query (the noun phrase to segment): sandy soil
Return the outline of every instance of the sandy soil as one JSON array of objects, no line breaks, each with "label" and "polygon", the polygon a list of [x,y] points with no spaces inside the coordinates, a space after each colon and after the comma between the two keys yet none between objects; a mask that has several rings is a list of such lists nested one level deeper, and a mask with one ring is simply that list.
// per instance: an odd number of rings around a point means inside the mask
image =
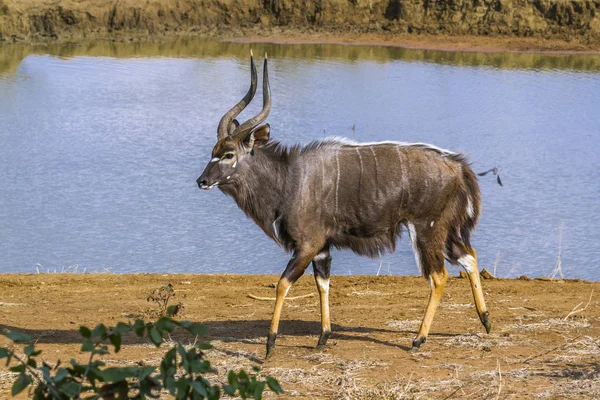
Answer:
[{"label": "sandy soil", "polygon": [[[223,380],[226,369],[260,365],[264,372],[276,377],[287,391],[283,398],[530,398],[536,395],[543,398],[591,398],[600,396],[600,305],[594,293],[600,293],[600,283],[579,281],[505,280],[485,280],[484,287],[494,331],[486,336],[476,317],[468,284],[464,279],[451,278],[427,342],[416,354],[406,352],[418,327],[428,294],[428,283],[419,277],[360,276],[332,277],[331,309],[334,333],[325,351],[314,350],[319,330],[318,298],[312,277],[306,275],[293,288],[288,296],[314,295],[286,302],[275,356],[264,362],[264,348],[273,302],[250,299],[248,294],[265,297],[273,296],[277,276],[187,275],[114,275],[48,274],[14,275],[0,275],[0,328],[20,329],[32,334],[46,361],[80,359],[78,326],[93,326],[100,322],[110,325],[151,312],[153,305],[145,301],[150,292],[165,283],[171,283],[185,307],[183,318],[204,323],[210,330],[209,340],[215,347],[208,355],[219,373],[211,379]],[[148,343],[130,339],[119,354],[107,357],[109,365],[142,362],[156,366],[169,345],[157,349]],[[0,368],[0,398],[7,398],[13,377],[2,364]],[[585,310],[569,315],[575,307],[583,308],[587,304]],[[7,339],[1,338],[0,346],[8,345]],[[184,344],[194,339],[182,337]]]}]

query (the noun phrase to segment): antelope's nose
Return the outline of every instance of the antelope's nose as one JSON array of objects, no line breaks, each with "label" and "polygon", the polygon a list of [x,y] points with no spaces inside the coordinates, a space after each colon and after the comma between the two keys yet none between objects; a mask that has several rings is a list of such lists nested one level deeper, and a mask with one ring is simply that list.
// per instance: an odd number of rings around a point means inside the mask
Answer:
[{"label": "antelope's nose", "polygon": [[198,187],[201,189],[206,187],[207,185],[207,180],[200,176],[197,180]]}]

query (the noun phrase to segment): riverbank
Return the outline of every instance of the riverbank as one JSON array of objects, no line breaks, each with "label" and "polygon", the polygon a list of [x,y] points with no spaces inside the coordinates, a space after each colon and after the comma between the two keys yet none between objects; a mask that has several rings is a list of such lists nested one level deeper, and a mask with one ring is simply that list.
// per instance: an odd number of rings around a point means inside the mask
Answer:
[{"label": "riverbank", "polygon": [[[185,306],[183,318],[204,323],[210,329],[207,339],[216,347],[207,354],[218,372],[212,378],[223,381],[228,368],[249,368],[258,363],[264,372],[276,377],[287,391],[285,398],[385,398],[421,397],[432,398],[531,398],[537,395],[547,398],[594,398],[600,396],[598,357],[600,350],[600,305],[595,294],[600,293],[600,283],[580,281],[514,280],[484,280],[483,285],[493,326],[492,334],[486,335],[475,315],[468,281],[457,278],[450,279],[427,342],[418,353],[408,353],[407,349],[418,328],[427,300],[429,284],[420,277],[332,276],[331,311],[334,332],[325,351],[314,350],[320,326],[318,298],[312,276],[303,276],[288,295],[299,299],[287,300],[282,317],[281,332],[275,356],[263,363],[265,341],[274,301],[257,300],[247,296],[273,297],[277,275],[166,275],[0,274],[0,328],[25,330],[34,337],[46,361],[81,359],[78,329],[80,325],[92,326],[101,322],[109,325],[140,316],[151,317],[154,310],[146,297],[164,283],[171,283],[176,291],[176,300]],[[129,341],[119,354],[107,357],[109,365],[143,362],[155,366],[166,348],[157,349],[145,342]],[[2,364],[0,368],[0,398],[8,397],[12,376]],[[8,344],[2,336],[0,346]]]},{"label": "riverbank", "polygon": [[433,2],[421,0],[373,0],[368,2],[335,0],[303,1],[298,0],[242,1],[219,0],[215,1],[195,0],[150,0],[143,3],[137,0],[59,0],[0,0],[0,41],[37,43],[47,41],[69,41],[87,39],[103,39],[123,41],[153,40],[175,36],[200,36],[213,39],[300,43],[336,43],[382,45],[457,51],[505,51],[600,52],[600,4],[593,1],[572,2],[557,0],[546,0],[527,2],[517,0]]}]

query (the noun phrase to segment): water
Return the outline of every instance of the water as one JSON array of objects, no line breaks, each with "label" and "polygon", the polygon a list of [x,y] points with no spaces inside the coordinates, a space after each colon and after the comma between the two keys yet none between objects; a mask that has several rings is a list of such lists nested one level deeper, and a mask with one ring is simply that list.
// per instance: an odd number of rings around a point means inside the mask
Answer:
[{"label": "water", "polygon": [[[101,42],[70,45],[0,47],[0,272],[52,271],[77,266],[79,271],[238,273],[281,273],[289,256],[248,220],[232,201],[217,190],[201,192],[194,182],[209,159],[221,115],[245,92],[248,82],[248,44],[208,42],[191,39],[160,43],[120,44]],[[480,179],[484,210],[473,240],[482,268],[495,269],[498,276],[548,276],[554,269],[560,249],[563,273],[570,278],[600,279],[600,178],[600,57],[595,55],[554,55],[453,53],[366,46],[252,44],[256,55],[269,51],[273,108],[269,120],[274,138],[285,143],[307,142],[329,135],[340,135],[361,141],[393,140],[426,142],[469,154],[476,172],[499,166],[505,187],[498,186],[490,175]],[[334,253],[333,272],[337,274],[375,274],[381,266],[381,273],[406,275],[418,273],[407,236],[394,254],[375,261],[346,251]],[[250,117],[261,108],[258,100],[242,116]]]}]

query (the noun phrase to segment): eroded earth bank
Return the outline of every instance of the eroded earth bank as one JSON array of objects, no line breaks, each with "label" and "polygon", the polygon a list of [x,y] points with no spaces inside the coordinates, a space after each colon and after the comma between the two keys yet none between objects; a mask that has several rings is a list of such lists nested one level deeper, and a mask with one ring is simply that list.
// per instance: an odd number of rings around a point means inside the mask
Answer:
[{"label": "eroded earth bank", "polygon": [[322,41],[371,43],[446,49],[596,51],[600,50],[600,2],[596,0],[466,0],[444,1],[414,0],[138,0],[0,0],[0,41],[35,41],[53,39],[105,38],[123,40],[135,40],[177,35],[198,35],[223,38],[260,38],[272,41]]}]

